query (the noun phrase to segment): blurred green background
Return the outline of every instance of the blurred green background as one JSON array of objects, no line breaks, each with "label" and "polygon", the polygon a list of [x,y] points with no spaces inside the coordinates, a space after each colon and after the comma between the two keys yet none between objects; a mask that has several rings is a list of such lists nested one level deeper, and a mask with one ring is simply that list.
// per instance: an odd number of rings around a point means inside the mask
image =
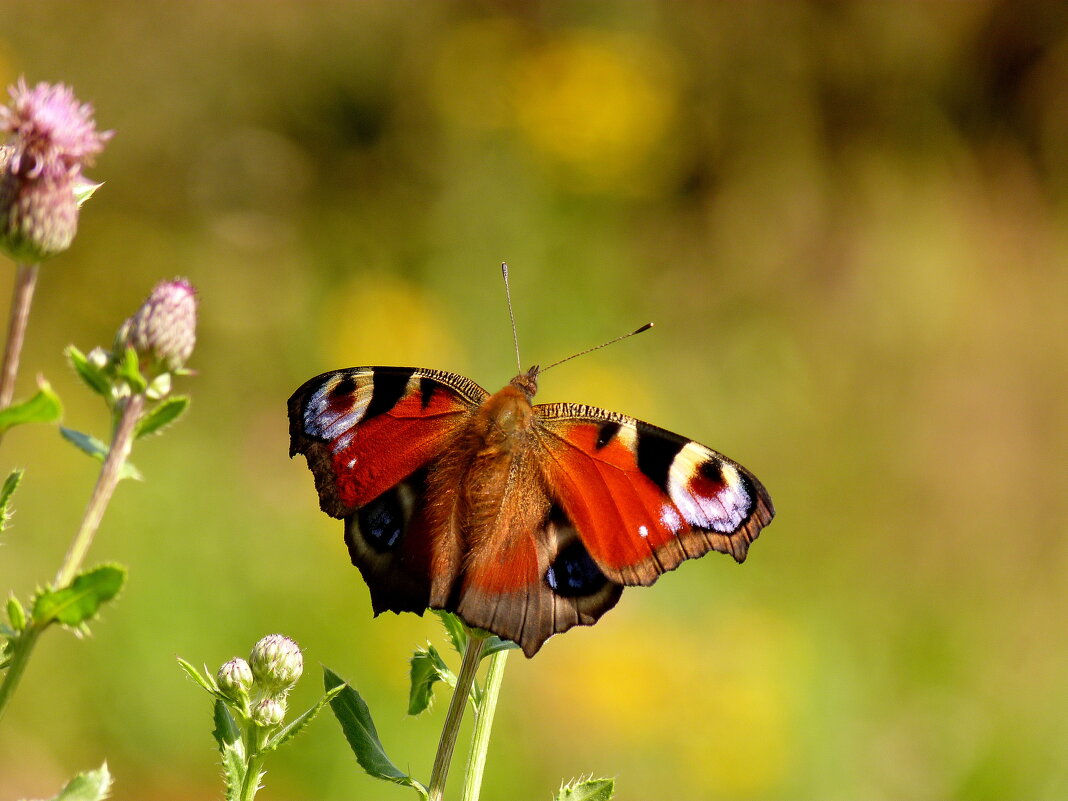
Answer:
[{"label": "blurred green background", "polygon": [[[627,413],[693,437],[747,464],[769,487],[779,514],[741,569],[718,555],[685,565],[649,590],[633,590],[596,626],[553,639],[534,660],[510,659],[483,797],[547,800],[560,780],[587,773],[617,775],[621,799],[1048,799],[1068,797],[1068,645],[1066,641],[1068,390],[1068,6],[1061,2],[877,3],[46,3],[6,0],[0,16],[0,82],[67,81],[116,135],[89,175],[107,183],[85,208],[74,248],[42,269],[17,395],[29,395],[35,373],[47,375],[66,402],[66,425],[105,435],[104,414],[63,363],[62,347],[104,345],[159,278],[187,275],[201,292],[192,413],[164,437],[139,443],[133,459],[149,480],[121,485],[89,558],[128,564],[129,586],[84,642],[56,632],[44,639],[0,730],[0,796],[51,796],[72,773],[109,761],[120,800],[221,798],[208,698],[177,670],[175,654],[214,668],[271,631],[299,640],[309,668],[294,703],[317,698],[320,661],[350,679],[367,698],[393,759],[426,780],[444,709],[406,720],[407,659],[414,645],[441,638],[435,622],[410,615],[371,619],[367,591],[347,559],[340,523],[322,516],[304,460],[288,460],[285,398],[308,377],[334,367],[394,363],[459,371],[494,391],[516,372],[498,264],[509,261],[524,360],[547,362],[654,320],[656,331],[552,371],[538,399],[584,401]],[[95,480],[95,466],[42,426],[8,434],[1,467],[26,466],[13,529],[1,538],[0,587],[25,597],[54,574]],[[329,716],[271,761],[263,799],[408,798],[362,775]]]}]

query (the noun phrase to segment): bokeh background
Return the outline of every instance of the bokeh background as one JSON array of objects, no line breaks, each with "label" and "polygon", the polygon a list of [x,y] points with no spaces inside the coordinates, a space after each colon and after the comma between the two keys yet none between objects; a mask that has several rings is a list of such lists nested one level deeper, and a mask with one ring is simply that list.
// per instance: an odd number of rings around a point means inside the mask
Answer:
[{"label": "bokeh background", "polygon": [[[200,288],[201,318],[190,415],[165,436],[138,444],[133,457],[148,481],[120,486],[90,557],[129,565],[128,588],[83,642],[54,631],[42,643],[0,730],[0,796],[51,796],[72,773],[109,761],[120,800],[221,798],[208,698],[177,670],[175,654],[214,668],[268,632],[284,631],[305,646],[308,670],[294,703],[318,697],[320,661],[350,679],[367,698],[392,758],[426,779],[444,709],[406,719],[407,658],[417,644],[442,640],[435,623],[409,615],[371,620],[367,592],[347,560],[340,524],[321,515],[304,460],[288,460],[285,399],[307,377],[338,366],[395,363],[460,371],[494,391],[516,372],[498,263],[509,260],[524,359],[545,363],[654,320],[656,331],[557,369],[543,379],[540,399],[585,401],[644,418],[707,443],[750,466],[770,488],[779,513],[742,568],[717,555],[684,566],[650,590],[633,590],[596,626],[553,639],[534,660],[510,659],[484,790],[485,799],[547,799],[561,780],[582,774],[617,775],[620,799],[1051,799],[1068,797],[1068,678],[1065,456],[1068,451],[1068,6],[1060,2],[878,3],[46,3],[6,0],[0,18],[0,81],[67,81],[116,135],[89,175],[107,183],[85,209],[75,247],[43,268],[17,394],[28,395],[42,372],[65,398],[67,425],[105,435],[104,413],[63,364],[62,347],[104,345],[157,279],[186,275]],[[25,597],[55,571],[93,484],[96,467],[44,426],[8,434],[1,466],[28,468],[0,549],[0,587]],[[406,792],[363,776],[329,715],[271,760],[263,799],[407,798]]]}]

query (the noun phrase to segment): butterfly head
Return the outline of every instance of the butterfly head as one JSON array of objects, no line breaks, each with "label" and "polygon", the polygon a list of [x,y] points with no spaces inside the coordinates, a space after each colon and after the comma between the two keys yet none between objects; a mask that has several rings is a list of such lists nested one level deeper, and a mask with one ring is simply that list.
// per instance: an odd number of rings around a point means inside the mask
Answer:
[{"label": "butterfly head", "polygon": [[513,378],[510,382],[511,385],[521,390],[530,400],[537,392],[537,377],[541,369],[539,365],[533,365],[525,373],[521,373]]}]

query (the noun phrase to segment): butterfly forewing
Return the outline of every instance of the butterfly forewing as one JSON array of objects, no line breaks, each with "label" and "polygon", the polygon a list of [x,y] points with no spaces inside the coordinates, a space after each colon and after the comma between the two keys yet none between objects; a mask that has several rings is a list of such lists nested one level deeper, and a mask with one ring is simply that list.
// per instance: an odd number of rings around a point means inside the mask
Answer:
[{"label": "butterfly forewing", "polygon": [[348,516],[439,455],[453,437],[465,417],[470,415],[488,394],[480,386],[461,376],[441,371],[390,367],[359,367],[325,373],[306,382],[289,398],[290,454],[304,453],[314,475],[323,510],[335,518]]},{"label": "butterfly forewing", "polygon": [[727,553],[743,562],[749,545],[774,515],[770,498],[760,482],[742,466],[711,449],[673,433],[623,415],[579,404],[560,403],[535,406],[537,438],[543,450],[547,484],[556,488],[559,501],[577,529],[590,556],[609,579],[627,585],[651,585],[660,574],[711,550]]}]

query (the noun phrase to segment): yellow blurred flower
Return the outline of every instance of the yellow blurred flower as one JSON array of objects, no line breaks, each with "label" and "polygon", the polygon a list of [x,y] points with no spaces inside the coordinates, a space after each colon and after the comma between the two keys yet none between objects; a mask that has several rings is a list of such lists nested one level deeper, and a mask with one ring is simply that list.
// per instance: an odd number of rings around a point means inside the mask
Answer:
[{"label": "yellow blurred flower", "polygon": [[657,149],[664,146],[675,120],[679,86],[678,73],[667,51],[652,38],[595,31],[573,31],[523,55],[516,63],[514,74],[514,97],[517,129],[537,151],[572,169],[596,188],[617,187],[639,178],[638,168],[651,166]]}]

